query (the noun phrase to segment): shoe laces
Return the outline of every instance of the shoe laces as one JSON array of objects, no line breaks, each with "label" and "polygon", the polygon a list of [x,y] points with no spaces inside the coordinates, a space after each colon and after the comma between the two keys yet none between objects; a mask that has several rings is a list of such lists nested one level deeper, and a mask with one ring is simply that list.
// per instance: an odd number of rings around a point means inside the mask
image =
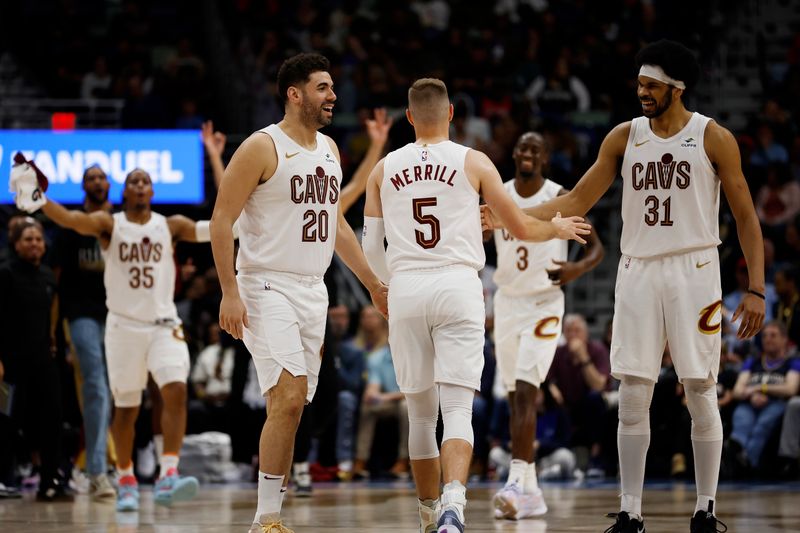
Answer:
[{"label": "shoe laces", "polygon": [[[703,531],[706,532],[711,533],[712,530],[715,533],[726,533],[728,529],[727,525],[718,519],[717,517],[710,513],[708,513],[704,519],[705,522]],[[725,529],[718,529],[719,526]]]},{"label": "shoe laces", "polygon": [[259,524],[262,529],[263,533],[273,533],[277,531],[277,533],[294,533],[292,530],[282,525],[282,521],[278,520],[277,522],[271,522],[267,524]]},{"label": "shoe laces", "polygon": [[613,518],[617,521],[603,532],[605,533],[624,533],[625,531],[622,527],[629,525],[632,521],[627,513],[625,514],[628,518],[627,522],[623,522],[621,516],[622,513],[609,513],[605,516],[608,518]]}]

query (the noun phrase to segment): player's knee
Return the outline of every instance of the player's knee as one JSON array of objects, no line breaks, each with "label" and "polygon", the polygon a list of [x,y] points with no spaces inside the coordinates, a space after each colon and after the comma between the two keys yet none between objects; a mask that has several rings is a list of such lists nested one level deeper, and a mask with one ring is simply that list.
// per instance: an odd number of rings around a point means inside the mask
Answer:
[{"label": "player's knee", "polygon": [[684,387],[688,408],[692,418],[692,440],[714,441],[723,439],[723,430],[718,405],[716,389],[716,385],[713,380],[699,380],[692,379],[684,381]]},{"label": "player's knee", "polygon": [[441,383],[439,390],[444,430],[442,442],[452,439],[461,439],[473,444],[474,438],[472,424],[472,403],[474,396],[474,391],[466,387]]},{"label": "player's knee", "polygon": [[291,420],[299,421],[304,409],[306,400],[306,388],[297,386],[295,387],[287,387],[281,390],[281,394],[270,394],[268,415],[285,417]]},{"label": "player's knee", "polygon": [[438,420],[439,404],[438,393],[434,386],[426,391],[415,393],[406,394],[406,404],[409,421],[409,459],[414,460],[430,459],[438,457],[439,452],[436,440],[436,428]]},{"label": "player's knee", "polygon": [[618,416],[620,424],[618,430],[621,434],[638,435],[644,435],[649,434],[649,409],[654,387],[654,382],[644,379],[627,376],[622,379],[620,387]]}]

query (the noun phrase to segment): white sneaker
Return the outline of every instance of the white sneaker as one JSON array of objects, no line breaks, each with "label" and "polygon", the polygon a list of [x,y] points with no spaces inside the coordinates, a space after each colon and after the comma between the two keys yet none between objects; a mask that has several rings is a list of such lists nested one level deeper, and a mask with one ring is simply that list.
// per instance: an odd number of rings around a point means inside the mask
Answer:
[{"label": "white sneaker", "polygon": [[418,504],[418,509],[420,521],[420,533],[437,533],[437,524],[439,516],[439,504],[437,500],[435,508],[428,507],[420,502]]},{"label": "white sneaker", "polygon": [[520,499],[522,495],[522,490],[515,482],[504,487],[496,493],[493,499],[494,513],[495,518],[499,519],[503,518],[511,520],[516,520],[520,505]]},{"label": "white sneaker", "polygon": [[89,490],[89,494],[94,501],[112,501],[116,499],[116,491],[110,481],[106,474],[101,474],[96,476],[92,476],[90,480]]},{"label": "white sneaker", "polygon": [[543,497],[541,489],[537,488],[533,494],[521,494],[518,500],[519,505],[516,516],[516,519],[522,519],[544,515],[548,509]]}]

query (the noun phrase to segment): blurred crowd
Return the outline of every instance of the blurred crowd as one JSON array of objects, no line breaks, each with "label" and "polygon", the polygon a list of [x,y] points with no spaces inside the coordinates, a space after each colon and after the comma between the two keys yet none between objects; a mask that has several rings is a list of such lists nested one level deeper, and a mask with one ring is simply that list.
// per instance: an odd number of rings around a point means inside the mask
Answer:
[{"label": "blurred crowd", "polygon": [[[701,32],[696,24],[711,21],[712,2],[691,1],[694,19],[680,16],[689,1],[616,0],[610,3],[546,0],[475,2],[434,0],[401,4],[371,1],[288,2],[242,0],[215,3],[231,46],[229,61],[237,66],[249,105],[251,122],[243,134],[281,119],[275,84],[278,65],[294,52],[316,50],[330,57],[338,100],[331,134],[342,148],[346,176],[370,145],[361,125],[373,107],[405,108],[407,86],[416,78],[429,74],[446,80],[455,106],[452,140],[486,151],[505,177],[514,175],[510,152],[519,134],[531,128],[544,133],[550,150],[547,176],[569,188],[582,175],[610,125],[639,115],[633,57],[641,44],[667,34],[704,53],[715,45],[716,25]],[[730,316],[747,288],[747,275],[729,208],[721,206],[724,338],[718,389],[726,436],[723,477],[800,479],[800,363],[796,353],[800,342],[800,107],[800,34],[781,69],[765,69],[762,108],[737,135],[744,167],[765,236],[768,326],[753,342],[739,342]],[[27,39],[25,49],[13,50],[53,98],[124,98],[123,128],[199,128],[210,117],[227,126],[207,67],[217,47],[202,34],[204,9],[189,9],[195,2],[52,0],[14,6],[20,16],[35,18],[45,39]],[[64,309],[50,317],[54,296],[68,291],[51,271],[63,268],[60,246],[68,239],[48,225],[3,212],[8,231],[0,235],[0,299],[3,303],[0,377],[17,376],[16,406],[6,412],[0,401],[0,496],[14,496],[16,487],[59,479],[80,487],[80,472],[91,459],[83,454],[86,414],[98,400],[81,393],[84,380],[71,339],[64,337]],[[406,408],[394,377],[386,323],[349,281],[343,267],[335,261],[327,278],[331,300],[320,384],[315,401],[306,408],[296,444],[295,482],[300,493],[311,491],[311,480],[408,477]],[[193,358],[188,433],[219,432],[229,437],[230,459],[241,466],[240,478],[252,479],[265,406],[248,352],[216,325],[221,291],[207,247],[183,244],[177,251],[176,301]],[[591,338],[585,317],[574,314],[565,318],[562,340],[540,399],[536,443],[542,478],[565,479],[616,474],[616,382],[609,374],[610,323],[603,338]],[[648,477],[691,477],[690,418],[667,348],[651,411],[652,443],[648,461]],[[491,318],[487,320],[484,376],[474,401],[475,454],[472,475],[501,480],[510,460],[507,400],[495,371]],[[157,391],[151,390],[137,426],[138,473],[143,479],[154,475],[145,457],[153,458],[159,403]],[[10,326],[23,311],[36,317],[41,346],[19,341],[21,333]],[[219,136],[206,143],[212,170],[231,149]],[[393,149],[411,138],[411,129],[397,120],[386,149]],[[39,296],[21,308],[6,305],[27,282]],[[53,386],[46,396],[31,390],[24,380],[44,374]],[[589,381],[576,368],[589,358],[600,373]],[[91,293],[91,298],[103,317],[103,295]],[[102,451],[113,466],[111,448]],[[194,208],[208,217],[208,206]]]}]

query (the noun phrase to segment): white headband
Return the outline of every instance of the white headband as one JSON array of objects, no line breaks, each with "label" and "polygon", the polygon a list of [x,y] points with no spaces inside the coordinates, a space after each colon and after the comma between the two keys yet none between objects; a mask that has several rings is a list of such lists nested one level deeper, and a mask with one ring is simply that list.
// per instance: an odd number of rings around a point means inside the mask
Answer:
[{"label": "white headband", "polygon": [[679,89],[685,90],[686,87],[684,82],[674,79],[667,75],[660,66],[647,64],[643,64],[640,69],[639,74],[641,76],[645,76],[662,82],[666,84],[671,85]]}]

